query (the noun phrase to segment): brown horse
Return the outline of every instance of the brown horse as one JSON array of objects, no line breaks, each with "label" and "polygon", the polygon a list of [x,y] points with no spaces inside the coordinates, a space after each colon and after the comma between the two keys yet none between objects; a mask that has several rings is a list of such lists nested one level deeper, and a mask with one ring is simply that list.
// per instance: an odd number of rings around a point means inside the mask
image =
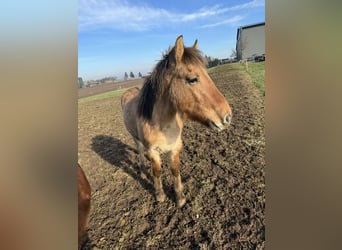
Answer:
[{"label": "brown horse", "polygon": [[182,148],[182,141],[181,137],[184,119],[189,119],[200,123],[219,132],[229,125],[231,121],[232,113],[230,106],[226,100],[217,88],[208,74],[205,65],[205,60],[197,48],[197,39],[192,47],[184,47],[183,40],[183,36],[179,36],[176,41],[175,46],[166,53],[161,61],[157,64],[149,77],[147,77],[141,90],[134,88],[127,91],[123,94],[121,101],[125,126],[134,139],[141,157],[145,151],[153,166],[152,170],[154,178],[154,184],[157,201],[165,201],[165,196],[162,185],[161,176],[161,163],[160,154],[166,152],[170,152],[171,160],[171,170],[174,177],[174,187],[178,207],[182,207],[185,203],[185,197],[183,193],[183,186],[181,180],[179,155]]},{"label": "brown horse", "polygon": [[90,207],[90,203],[91,189],[88,181],[80,165],[78,163],[78,244],[80,249],[80,246],[81,240],[85,232],[87,226]]}]

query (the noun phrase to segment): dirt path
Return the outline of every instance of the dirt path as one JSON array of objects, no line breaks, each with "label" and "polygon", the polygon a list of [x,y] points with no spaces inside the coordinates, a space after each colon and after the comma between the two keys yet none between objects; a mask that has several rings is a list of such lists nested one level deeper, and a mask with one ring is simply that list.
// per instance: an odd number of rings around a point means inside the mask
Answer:
[{"label": "dirt path", "polygon": [[248,75],[244,74],[228,65],[223,65],[212,71],[211,75],[214,81],[230,103],[234,113],[231,127],[227,130],[219,133],[207,129],[197,124],[187,123],[183,135],[184,149],[181,155],[182,176],[187,202],[181,210],[176,208],[172,185],[171,172],[167,164],[163,168],[163,182],[168,199],[162,204],[155,202],[149,163],[142,175],[137,170],[138,157],[133,148],[133,141],[124,128],[120,106],[120,98],[116,97],[79,104],[79,159],[92,187],[92,205],[88,232],[90,240],[86,243],[83,249],[263,249],[265,238],[265,168],[264,107],[263,100]]}]

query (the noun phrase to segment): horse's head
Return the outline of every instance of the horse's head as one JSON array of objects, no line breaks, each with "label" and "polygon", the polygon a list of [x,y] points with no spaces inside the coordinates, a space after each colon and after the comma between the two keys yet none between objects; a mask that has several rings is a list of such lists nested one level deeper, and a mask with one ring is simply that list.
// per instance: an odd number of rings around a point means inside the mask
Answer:
[{"label": "horse's head", "polygon": [[220,131],[227,127],[230,124],[232,116],[232,111],[227,101],[215,85],[212,79],[208,74],[206,69],[205,60],[197,48],[197,39],[192,47],[184,47],[183,41],[183,37],[179,36],[176,41],[174,48],[170,51],[173,55],[176,68],[170,82],[170,90],[172,98],[171,99],[178,112],[192,120],[197,121],[213,129]]}]

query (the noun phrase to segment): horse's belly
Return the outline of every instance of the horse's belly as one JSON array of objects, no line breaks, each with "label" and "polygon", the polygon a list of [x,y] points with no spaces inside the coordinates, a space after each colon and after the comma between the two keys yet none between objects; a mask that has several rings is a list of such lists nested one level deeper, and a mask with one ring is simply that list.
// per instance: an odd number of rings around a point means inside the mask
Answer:
[{"label": "horse's belly", "polygon": [[131,101],[124,107],[123,112],[123,116],[124,124],[128,132],[135,138],[139,137],[138,136],[137,124],[137,120],[136,109],[133,102]]},{"label": "horse's belly", "polygon": [[129,116],[124,118],[124,123],[127,130],[132,136],[136,138],[138,137],[137,124],[135,117],[133,116],[127,115]]}]

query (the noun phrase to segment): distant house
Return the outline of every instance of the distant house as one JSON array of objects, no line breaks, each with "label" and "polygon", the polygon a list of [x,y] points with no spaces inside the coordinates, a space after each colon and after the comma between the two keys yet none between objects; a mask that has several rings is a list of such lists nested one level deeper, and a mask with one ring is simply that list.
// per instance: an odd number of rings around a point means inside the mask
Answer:
[{"label": "distant house", "polygon": [[260,23],[252,24],[253,25],[242,26],[237,29],[237,37],[236,46],[237,60],[250,59],[254,58],[254,56],[258,56],[264,54],[265,54],[265,21]]}]

